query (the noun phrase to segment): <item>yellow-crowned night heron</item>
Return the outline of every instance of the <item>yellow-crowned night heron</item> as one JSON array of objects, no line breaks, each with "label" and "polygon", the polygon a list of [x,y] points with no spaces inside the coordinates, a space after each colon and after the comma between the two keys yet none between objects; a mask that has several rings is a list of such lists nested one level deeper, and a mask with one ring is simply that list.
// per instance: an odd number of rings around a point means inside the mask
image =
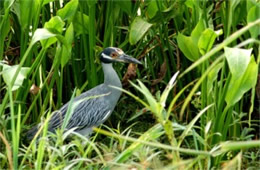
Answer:
[{"label": "yellow-crowned night heron", "polygon": [[[103,123],[110,116],[114,109],[118,101],[121,94],[120,90],[113,88],[113,86],[121,88],[122,86],[121,82],[115,70],[113,69],[112,64],[114,62],[121,62],[141,64],[141,62],[136,59],[129,56],[124,53],[121,49],[113,47],[108,47],[101,52],[100,57],[104,74],[104,83],[99,85],[95,87],[75,98],[74,97],[73,103],[77,103],[70,118],[66,127],[67,131],[69,129],[75,128],[75,131],[82,135],[87,136],[91,134],[93,126],[97,126]],[[69,104],[69,102],[60,108],[60,110],[55,111],[52,116],[48,123],[48,131],[53,132],[62,126]],[[28,139],[32,139],[38,130],[39,125],[37,125],[28,131],[27,135]]]}]

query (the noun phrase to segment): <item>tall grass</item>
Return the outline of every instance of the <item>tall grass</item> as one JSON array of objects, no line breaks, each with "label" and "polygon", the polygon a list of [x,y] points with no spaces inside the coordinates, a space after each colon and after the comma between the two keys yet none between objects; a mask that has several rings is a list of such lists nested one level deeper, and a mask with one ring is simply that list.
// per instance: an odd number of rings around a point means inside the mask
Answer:
[{"label": "tall grass", "polygon": [[[0,126],[0,169],[37,169],[106,168],[133,168],[175,169],[179,168],[192,169],[232,168],[243,169],[252,167],[259,168],[260,147],[259,134],[259,82],[260,44],[259,39],[260,21],[259,16],[260,6],[257,0],[241,1],[184,1],[180,0],[158,1],[119,1],[39,0],[5,0],[0,2]],[[114,66],[124,83],[123,95],[110,119],[104,125],[95,129],[95,134],[89,139],[78,134],[70,135],[73,131],[63,132],[59,129],[56,135],[47,133],[47,121],[52,113],[74,97],[102,82],[103,78],[99,58],[100,51],[107,46],[116,46],[121,48],[127,53],[143,61],[144,65],[137,68],[132,65],[126,66],[115,64]],[[41,137],[27,143],[24,135],[28,129],[40,122],[45,122],[38,133]]]}]

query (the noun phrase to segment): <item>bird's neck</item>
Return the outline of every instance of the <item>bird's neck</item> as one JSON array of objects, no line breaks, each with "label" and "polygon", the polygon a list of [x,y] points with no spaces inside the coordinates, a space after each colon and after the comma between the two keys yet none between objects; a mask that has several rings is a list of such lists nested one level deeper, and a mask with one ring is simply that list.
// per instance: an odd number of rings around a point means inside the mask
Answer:
[{"label": "bird's neck", "polygon": [[116,86],[117,87],[122,88],[122,85],[120,80],[116,72],[113,68],[112,63],[107,64],[103,63],[102,62],[102,66],[104,73],[104,84],[112,86]]}]

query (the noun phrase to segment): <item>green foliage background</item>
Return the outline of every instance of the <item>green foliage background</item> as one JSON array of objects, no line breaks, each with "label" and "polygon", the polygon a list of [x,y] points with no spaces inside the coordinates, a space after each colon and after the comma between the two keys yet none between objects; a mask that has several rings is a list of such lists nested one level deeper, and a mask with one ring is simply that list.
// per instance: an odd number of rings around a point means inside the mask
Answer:
[{"label": "green foliage background", "polygon": [[[148,168],[157,169],[209,169],[213,168],[232,169],[259,168],[260,149],[259,130],[260,95],[259,68],[260,5],[258,0],[229,0],[225,1],[197,0],[151,0],[143,1],[117,0],[113,1],[79,0],[64,1],[44,0],[1,0],[0,5],[0,140],[0,169],[58,169],[85,168],[98,169],[133,168],[144,169]],[[122,48],[124,52],[142,61],[144,66],[139,66],[115,64],[114,66],[123,81],[125,94],[121,98],[111,118],[89,139],[76,134],[66,142],[71,131],[63,133],[58,130],[57,135],[47,134],[47,121],[52,111],[56,110],[75,96],[103,82],[103,75],[98,55],[104,48],[111,46]],[[34,140],[26,143],[23,134],[34,125],[43,121],[43,136],[39,141]]]}]

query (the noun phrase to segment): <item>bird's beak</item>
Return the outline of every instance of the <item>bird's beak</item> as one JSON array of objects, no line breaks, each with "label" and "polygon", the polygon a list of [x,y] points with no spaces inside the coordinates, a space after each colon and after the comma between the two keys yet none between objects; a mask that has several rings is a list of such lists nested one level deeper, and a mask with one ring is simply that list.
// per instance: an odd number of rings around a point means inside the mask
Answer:
[{"label": "bird's beak", "polygon": [[139,64],[143,64],[138,60],[125,54],[123,54],[121,55],[117,58],[117,61],[121,62],[132,63]]}]

